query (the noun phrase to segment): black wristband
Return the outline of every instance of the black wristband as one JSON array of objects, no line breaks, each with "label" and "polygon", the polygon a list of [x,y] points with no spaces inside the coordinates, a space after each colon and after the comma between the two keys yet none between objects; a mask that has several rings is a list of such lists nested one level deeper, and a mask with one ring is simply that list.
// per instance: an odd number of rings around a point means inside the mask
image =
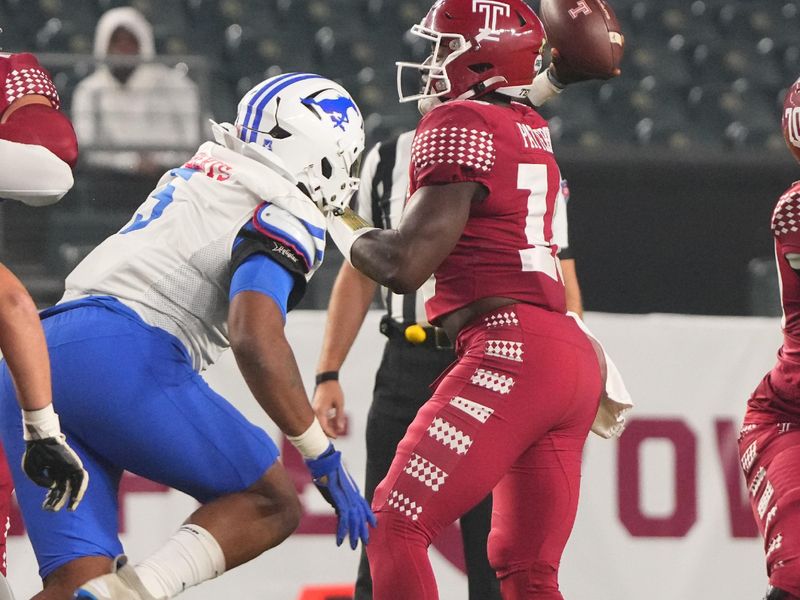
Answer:
[{"label": "black wristband", "polygon": [[339,381],[339,371],[324,371],[316,374],[315,380],[315,384],[319,385],[324,382],[329,381]]}]

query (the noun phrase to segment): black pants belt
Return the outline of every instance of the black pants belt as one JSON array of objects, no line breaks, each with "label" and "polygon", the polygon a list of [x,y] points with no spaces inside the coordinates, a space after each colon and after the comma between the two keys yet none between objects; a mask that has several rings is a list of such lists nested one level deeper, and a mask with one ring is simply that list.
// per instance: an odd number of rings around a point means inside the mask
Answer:
[{"label": "black pants belt", "polygon": [[405,324],[399,323],[387,315],[381,318],[380,327],[380,332],[386,336],[391,340],[401,340],[410,346],[429,348],[434,348],[440,350],[453,350],[453,345],[443,328],[428,326],[422,327],[425,334],[425,340],[419,343],[413,343],[408,341],[405,334],[406,328],[416,324],[412,323]]}]

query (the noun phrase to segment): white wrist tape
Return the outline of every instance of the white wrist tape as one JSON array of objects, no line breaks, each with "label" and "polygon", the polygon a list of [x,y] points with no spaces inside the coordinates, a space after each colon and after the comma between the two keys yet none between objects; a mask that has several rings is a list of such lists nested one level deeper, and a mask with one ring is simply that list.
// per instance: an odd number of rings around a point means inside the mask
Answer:
[{"label": "white wrist tape", "polygon": [[549,70],[547,69],[537,75],[534,79],[530,88],[528,99],[535,107],[540,107],[548,100],[554,96],[563,92],[564,88],[556,85],[549,75]]},{"label": "white wrist tape", "polygon": [[286,436],[289,441],[296,447],[304,459],[316,459],[328,449],[330,441],[324,432],[317,418],[315,417],[310,427],[303,433],[297,436]]},{"label": "white wrist tape", "polygon": [[332,212],[328,212],[326,218],[327,222],[328,232],[336,245],[346,260],[352,264],[351,255],[352,244],[363,235],[372,231],[377,231],[379,228],[372,227],[365,221],[352,211],[346,211],[344,215],[340,216],[335,216]]},{"label": "white wrist tape", "polygon": [[54,437],[58,437],[61,433],[59,418],[51,404],[44,408],[32,411],[22,410],[23,426],[23,437],[25,441],[37,440]]}]

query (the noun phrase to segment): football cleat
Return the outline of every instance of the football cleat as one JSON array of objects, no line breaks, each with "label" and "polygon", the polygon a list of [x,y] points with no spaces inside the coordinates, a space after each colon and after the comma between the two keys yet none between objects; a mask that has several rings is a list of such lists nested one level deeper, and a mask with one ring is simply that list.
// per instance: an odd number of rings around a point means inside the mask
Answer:
[{"label": "football cleat", "polygon": [[149,593],[139,578],[132,566],[128,565],[128,561],[126,555],[120,555],[114,559],[111,573],[92,579],[81,586],[74,594],[73,599],[94,600],[166,600],[166,598],[156,598]]}]

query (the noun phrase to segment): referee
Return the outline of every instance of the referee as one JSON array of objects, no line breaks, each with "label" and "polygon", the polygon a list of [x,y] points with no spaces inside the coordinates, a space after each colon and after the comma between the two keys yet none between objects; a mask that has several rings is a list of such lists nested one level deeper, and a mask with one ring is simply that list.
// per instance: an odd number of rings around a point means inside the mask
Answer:
[{"label": "referee", "polygon": [[[388,472],[398,445],[419,409],[431,396],[430,384],[456,359],[452,343],[441,329],[433,327],[426,321],[423,298],[428,281],[419,293],[399,295],[384,288],[382,294],[386,312],[381,321],[380,330],[388,339],[377,375],[366,427],[367,462],[366,467],[365,498],[371,502],[377,486]],[[358,333],[378,285],[344,261],[332,289],[322,349],[317,368],[317,382],[313,402],[314,409],[327,434],[334,438],[344,430],[344,397],[338,378],[339,371]],[[375,227],[394,228],[399,223],[407,194],[411,145],[415,131],[409,131],[374,147],[365,158],[355,210]],[[500,600],[499,582],[488,561],[486,548],[491,518],[491,495],[460,518],[470,600]],[[554,219],[554,241],[559,245],[569,310],[582,314],[581,298],[573,258],[568,253],[566,206],[567,188],[563,182]],[[366,553],[362,548],[354,600],[372,600],[372,585]]]}]

